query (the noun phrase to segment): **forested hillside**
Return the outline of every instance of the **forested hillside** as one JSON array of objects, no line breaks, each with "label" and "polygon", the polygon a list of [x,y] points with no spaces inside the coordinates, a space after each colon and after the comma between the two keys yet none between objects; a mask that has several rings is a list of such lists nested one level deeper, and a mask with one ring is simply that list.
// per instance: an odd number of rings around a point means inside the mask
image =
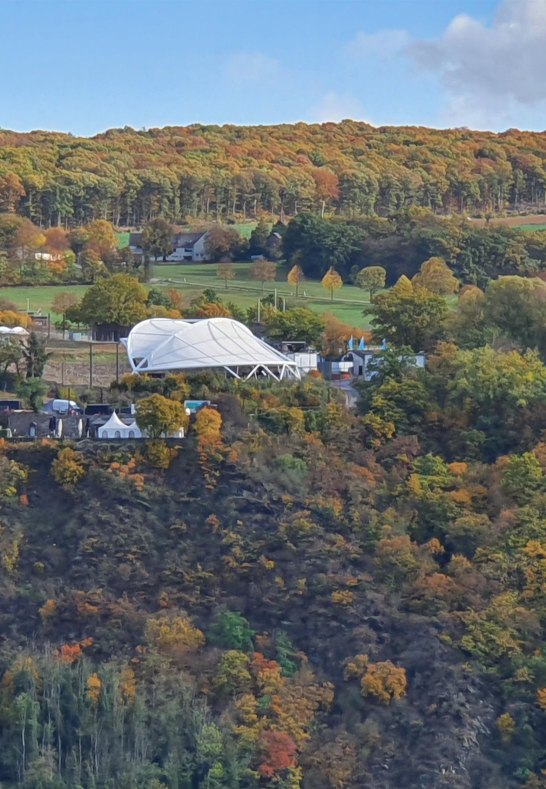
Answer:
[{"label": "forested hillside", "polygon": [[65,134],[39,131],[21,134],[0,130],[0,208],[18,211],[39,225],[64,224],[79,225],[104,217],[118,226],[140,225],[159,215],[176,222],[198,219],[247,218],[266,212],[284,218],[304,210],[336,212],[346,216],[377,213],[384,216],[416,204],[439,212],[495,212],[510,208],[544,209],[546,188],[546,134],[512,130],[499,134],[458,129],[441,131],[415,127],[372,127],[364,123],[348,121],[315,125],[304,124],[250,127],[198,125],[136,131],[130,128],[114,129],[88,139]]},{"label": "forested hillside", "polygon": [[362,415],[348,414],[332,389],[315,380],[289,385],[226,383],[207,376],[189,382],[176,375],[161,381],[128,376],[111,397],[142,397],[158,389],[175,397],[210,394],[220,409],[199,411],[181,447],[155,440],[138,446],[40,443],[1,446],[0,617],[0,783],[7,788],[202,789],[238,788],[374,789],[500,789],[544,787],[546,717],[545,598],[546,404],[546,369],[535,354],[502,353],[485,347],[464,351],[445,343],[430,357],[426,372],[403,366],[393,354],[363,393]]}]

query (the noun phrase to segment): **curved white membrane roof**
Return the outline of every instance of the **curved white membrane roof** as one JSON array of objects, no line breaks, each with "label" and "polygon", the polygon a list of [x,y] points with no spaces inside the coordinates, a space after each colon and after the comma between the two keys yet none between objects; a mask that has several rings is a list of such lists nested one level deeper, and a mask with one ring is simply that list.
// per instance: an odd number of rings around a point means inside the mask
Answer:
[{"label": "curved white membrane roof", "polygon": [[130,363],[134,372],[148,373],[174,371],[194,371],[206,369],[223,369],[232,376],[245,379],[251,377],[267,375],[278,380],[289,377],[300,378],[296,363],[254,335],[245,325],[228,318],[217,318],[190,320],[162,318],[153,318],[141,322],[132,329],[125,343]]}]

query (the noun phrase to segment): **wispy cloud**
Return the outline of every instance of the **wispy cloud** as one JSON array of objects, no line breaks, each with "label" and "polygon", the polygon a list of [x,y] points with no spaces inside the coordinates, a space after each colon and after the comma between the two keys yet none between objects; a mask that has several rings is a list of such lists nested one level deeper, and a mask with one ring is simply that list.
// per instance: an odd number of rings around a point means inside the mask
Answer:
[{"label": "wispy cloud", "polygon": [[[472,16],[464,14],[455,16],[441,35],[434,39],[412,38],[408,32],[400,29],[390,29],[372,33],[359,32],[346,46],[346,50],[355,60],[369,58],[385,60],[402,57],[419,70],[438,79],[444,90],[444,105],[437,120],[443,125],[464,125],[497,128],[510,125],[517,126],[519,121],[532,115],[539,120],[546,109],[546,0],[500,0],[494,17],[490,25]],[[546,114],[542,127],[546,127]]]},{"label": "wispy cloud", "polygon": [[370,33],[359,32],[353,40],[347,44],[346,48],[349,55],[355,58],[364,58],[387,59],[395,57],[403,53],[407,46],[410,44],[411,38],[408,32],[404,30],[391,29]]},{"label": "wispy cloud", "polygon": [[261,52],[239,52],[230,55],[224,64],[223,77],[227,86],[238,89],[261,85],[269,86],[282,77],[283,70],[279,62],[275,59]]},{"label": "wispy cloud", "polygon": [[340,94],[334,91],[331,91],[324,94],[317,104],[311,109],[310,116],[312,121],[317,122],[325,122],[329,121],[336,122],[346,119],[359,120],[364,120],[364,110],[359,100],[355,97],[349,94]]},{"label": "wispy cloud", "polygon": [[463,120],[466,124],[495,125],[506,123],[516,125],[523,109],[546,106],[546,0],[502,0],[490,26],[470,16],[464,15],[455,16],[439,40],[415,40],[408,48],[409,54],[422,69],[439,75],[446,89],[446,120],[451,123]]}]

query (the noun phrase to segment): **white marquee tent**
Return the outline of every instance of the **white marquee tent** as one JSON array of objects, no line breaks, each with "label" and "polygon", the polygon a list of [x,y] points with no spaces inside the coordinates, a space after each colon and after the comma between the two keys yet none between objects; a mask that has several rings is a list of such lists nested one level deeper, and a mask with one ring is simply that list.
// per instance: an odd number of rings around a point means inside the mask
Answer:
[{"label": "white marquee tent", "polygon": [[301,378],[296,362],[273,348],[256,336],[243,324],[229,318],[213,318],[192,320],[155,318],[143,321],[136,325],[124,341],[133,372],[154,373],[173,371],[194,371],[208,369],[222,369],[235,378],[244,379],[261,376],[268,376],[277,380],[288,378]]},{"label": "white marquee tent", "polygon": [[143,434],[134,421],[127,425],[122,421],[114,411],[107,422],[103,425],[99,427],[97,432],[99,439],[123,439],[142,438]]}]

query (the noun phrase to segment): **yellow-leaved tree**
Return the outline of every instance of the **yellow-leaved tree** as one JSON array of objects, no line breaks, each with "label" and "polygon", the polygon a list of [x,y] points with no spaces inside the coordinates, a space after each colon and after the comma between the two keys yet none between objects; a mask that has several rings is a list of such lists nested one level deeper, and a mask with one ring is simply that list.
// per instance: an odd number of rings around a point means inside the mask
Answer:
[{"label": "yellow-leaved tree", "polygon": [[72,490],[83,477],[85,474],[85,468],[80,454],[68,447],[61,449],[52,464],[51,472],[55,480],[66,490]]},{"label": "yellow-leaved tree", "polygon": [[136,420],[140,429],[145,431],[150,438],[157,439],[170,433],[176,432],[182,428],[186,430],[189,423],[189,418],[186,413],[182,403],[158,394],[154,394],[137,402],[136,410]]},{"label": "yellow-leaved tree", "polygon": [[412,283],[416,286],[425,288],[431,292],[440,295],[449,295],[455,292],[459,289],[460,283],[447,265],[444,259],[440,257],[431,257],[422,263],[419,272],[412,279]]},{"label": "yellow-leaved tree", "polygon": [[322,279],[322,284],[323,288],[329,291],[331,299],[333,302],[334,295],[334,291],[340,289],[343,285],[343,281],[341,277],[334,267],[330,267]]},{"label": "yellow-leaved tree", "polygon": [[287,278],[288,283],[289,283],[295,287],[295,294],[297,299],[299,292],[299,286],[305,279],[303,271],[300,265],[294,264],[288,273]]},{"label": "yellow-leaved tree", "polygon": [[362,695],[374,697],[381,703],[387,705],[393,701],[401,699],[406,695],[407,681],[405,669],[394,664],[389,660],[372,663],[367,655],[360,654],[346,662],[344,675],[345,679],[357,678],[360,682]]}]

